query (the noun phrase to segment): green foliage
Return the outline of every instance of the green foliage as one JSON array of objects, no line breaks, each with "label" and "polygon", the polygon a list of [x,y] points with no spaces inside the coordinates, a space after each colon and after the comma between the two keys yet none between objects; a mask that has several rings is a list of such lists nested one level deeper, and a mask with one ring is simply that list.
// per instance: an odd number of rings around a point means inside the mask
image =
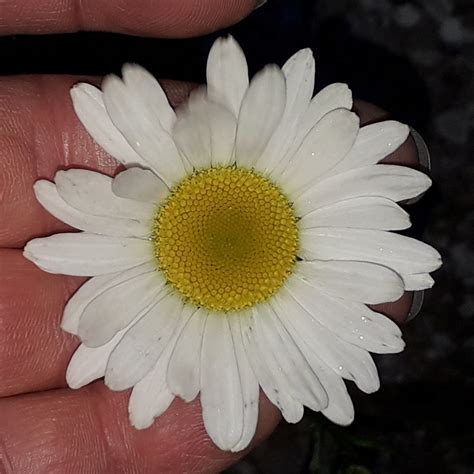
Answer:
[{"label": "green foliage", "polygon": [[308,472],[312,474],[371,474],[372,472],[368,465],[370,465],[370,459],[375,456],[375,451],[385,451],[384,447],[380,445],[377,441],[361,434],[353,427],[347,428],[337,426],[329,422],[320,415],[315,414],[311,427],[312,431],[313,445],[311,460],[309,465]]}]

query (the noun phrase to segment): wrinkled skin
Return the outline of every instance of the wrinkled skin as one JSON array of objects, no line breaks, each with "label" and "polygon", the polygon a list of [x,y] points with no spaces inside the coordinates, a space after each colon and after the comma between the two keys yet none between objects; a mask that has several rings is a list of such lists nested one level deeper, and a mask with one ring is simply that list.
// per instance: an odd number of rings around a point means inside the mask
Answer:
[{"label": "wrinkled skin", "polygon": [[[77,391],[66,388],[65,371],[70,357],[79,343],[78,339],[62,331],[59,326],[64,304],[85,279],[45,273],[23,258],[21,248],[31,238],[68,230],[67,226],[53,218],[35,201],[32,184],[39,178],[51,179],[59,168],[84,167],[113,175],[118,168],[116,162],[93,142],[75,116],[69,97],[69,88],[79,80],[100,83],[100,79],[68,76],[19,76],[0,79],[0,314],[0,472],[47,474],[193,472],[219,472],[243,455],[222,452],[211,443],[202,424],[199,400],[186,404],[178,400],[148,430],[138,431],[129,425],[127,407],[129,392],[113,393],[99,381]],[[253,0],[164,0],[156,3],[151,0],[76,0],[40,0],[40,9],[37,0],[8,1],[0,8],[0,34],[62,32],[82,29],[103,30],[162,37],[187,37],[213,31],[236,22],[251,12],[254,6]],[[262,395],[258,431],[253,446],[269,435],[279,421],[279,412]],[[377,308],[399,323],[404,323],[413,296],[407,292],[399,301]],[[410,139],[385,161],[399,164],[417,165],[415,144]],[[165,80],[163,85],[173,104],[179,104],[194,86]],[[359,101],[354,107],[365,123],[386,118],[384,112],[372,105]]]}]

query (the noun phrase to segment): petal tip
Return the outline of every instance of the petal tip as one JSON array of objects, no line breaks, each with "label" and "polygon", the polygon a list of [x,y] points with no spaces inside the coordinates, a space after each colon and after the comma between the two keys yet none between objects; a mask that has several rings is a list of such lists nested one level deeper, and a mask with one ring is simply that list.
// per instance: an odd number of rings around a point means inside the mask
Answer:
[{"label": "petal tip", "polygon": [[233,46],[240,46],[236,39],[235,38],[232,34],[228,34],[220,37],[215,40],[214,45],[216,44],[224,46],[232,45]]},{"label": "petal tip", "polygon": [[86,94],[88,88],[92,87],[94,87],[89,84],[84,82],[81,82],[74,84],[69,91],[71,96],[73,100],[80,97],[82,94]]},{"label": "petal tip", "polygon": [[55,183],[59,178],[60,182],[62,180],[68,179],[68,170],[60,170],[55,173],[54,179]]},{"label": "petal tip", "polygon": [[151,427],[154,421],[154,419],[153,418],[141,417],[133,414],[133,408],[129,408],[129,415],[130,423],[135,429],[139,430],[143,430],[147,429]]},{"label": "petal tip", "polygon": [[341,418],[338,419],[337,424],[339,424],[341,426],[347,426],[351,425],[354,421],[355,417],[355,414],[353,410],[351,413],[344,414]]},{"label": "petal tip", "polygon": [[124,382],[119,380],[115,377],[115,374],[111,374],[111,373],[110,369],[105,375],[104,380],[105,385],[111,390],[114,391],[122,391],[127,389],[130,388],[130,385],[122,383]]},{"label": "petal tip", "polygon": [[64,331],[74,335],[77,335],[78,329],[76,325],[74,325],[66,316],[66,312],[63,316],[63,319],[60,325],[60,328]]},{"label": "petal tip", "polygon": [[410,132],[410,130],[409,126],[403,123],[399,122],[398,123],[400,128],[400,132],[407,137]]},{"label": "petal tip", "polygon": [[307,47],[300,50],[295,54],[298,56],[299,56],[306,61],[310,61],[314,60],[314,57],[312,49],[308,47]]},{"label": "petal tip", "polygon": [[77,390],[83,387],[84,385],[79,382],[78,380],[73,380],[75,379],[67,374],[66,375],[66,382],[69,388],[73,390]]},{"label": "petal tip", "polygon": [[210,51],[209,56],[216,54],[228,55],[229,54],[234,54],[236,53],[240,55],[245,55],[240,45],[236,39],[230,34],[227,35],[217,38],[214,42],[212,46]]},{"label": "petal tip", "polygon": [[40,239],[33,239],[28,242],[23,249],[23,257],[32,262],[35,263],[36,259],[35,254],[35,249],[38,244],[36,241]]},{"label": "petal tip", "polygon": [[141,81],[152,80],[154,83],[156,80],[152,74],[145,68],[139,64],[135,63],[128,62],[123,64],[121,70],[123,80],[126,84],[129,81],[133,81],[133,84],[128,84],[134,87],[140,86],[136,81]]},{"label": "petal tip", "polygon": [[47,180],[41,179],[42,180],[37,180],[33,185],[33,189],[35,193],[35,195],[39,192],[41,191],[48,186],[52,184],[51,182]]},{"label": "petal tip", "polygon": [[[401,352],[405,349],[406,345],[405,341],[399,336],[394,336],[387,340],[385,344],[381,350],[373,353],[386,354],[396,354]],[[380,382],[379,382],[376,390],[380,389]]]},{"label": "petal tip", "polygon": [[125,86],[124,85],[122,81],[117,75],[113,74],[108,74],[103,78],[101,86],[104,93],[106,93],[106,91],[110,91],[110,89],[114,89],[117,87]]},{"label": "petal tip", "polygon": [[136,70],[141,70],[139,71],[145,70],[143,67],[138,64],[130,62],[127,62],[123,64],[121,70],[124,75],[130,72],[132,72]]}]

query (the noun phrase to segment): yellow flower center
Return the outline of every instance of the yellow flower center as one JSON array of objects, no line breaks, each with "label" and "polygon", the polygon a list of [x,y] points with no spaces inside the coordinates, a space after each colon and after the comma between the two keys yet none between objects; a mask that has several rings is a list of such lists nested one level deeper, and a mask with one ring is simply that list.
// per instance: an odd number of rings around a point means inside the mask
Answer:
[{"label": "yellow flower center", "polygon": [[153,234],[155,253],[160,268],[169,282],[186,300],[195,305],[218,311],[232,311],[251,306],[268,298],[280,288],[292,270],[298,247],[298,236],[297,221],[289,201],[272,182],[253,171],[234,167],[221,167],[195,172],[176,186],[157,212],[154,223]]}]

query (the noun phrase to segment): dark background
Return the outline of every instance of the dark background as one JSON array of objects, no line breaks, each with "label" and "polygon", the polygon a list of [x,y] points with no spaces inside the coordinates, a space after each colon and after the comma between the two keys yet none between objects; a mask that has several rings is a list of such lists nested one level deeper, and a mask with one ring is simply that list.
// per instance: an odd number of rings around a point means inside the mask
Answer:
[{"label": "dark background", "polygon": [[[270,0],[267,4],[229,31],[238,39],[247,56],[251,74],[270,61],[281,64],[298,49],[309,46],[314,50],[317,63],[316,91],[331,82],[348,82],[356,97],[370,101],[386,109],[397,119],[412,125],[423,135],[431,150],[435,185],[422,202],[411,209],[417,223],[416,232],[442,252],[444,268],[435,274],[436,287],[427,294],[422,313],[404,329],[407,348],[401,355],[377,357],[383,386],[378,393],[369,396],[352,389],[357,419],[351,427],[343,429],[326,422],[321,416],[308,412],[301,423],[291,426],[283,423],[267,442],[228,472],[233,473],[316,473],[325,474],[474,473],[474,201],[473,197],[474,157],[474,0],[421,0],[410,2],[394,0]],[[140,63],[160,78],[204,82],[206,56],[217,34],[190,40],[158,40],[99,33],[80,33],[37,37],[20,36],[0,38],[0,74],[40,73],[103,74],[119,71],[122,64],[128,61]]]}]

